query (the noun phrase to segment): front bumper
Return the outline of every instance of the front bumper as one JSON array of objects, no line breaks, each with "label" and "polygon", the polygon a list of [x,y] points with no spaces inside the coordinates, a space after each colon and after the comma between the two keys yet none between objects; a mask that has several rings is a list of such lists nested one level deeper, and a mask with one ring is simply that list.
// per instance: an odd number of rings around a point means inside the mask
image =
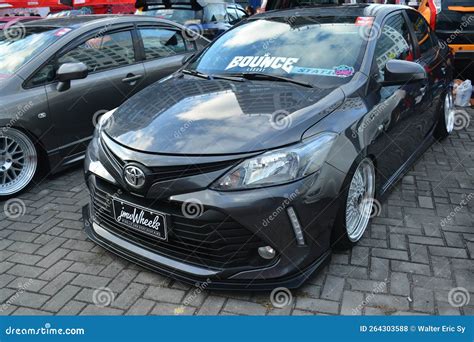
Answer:
[{"label": "front bumper", "polygon": [[299,288],[309,276],[328,261],[330,257],[330,250],[324,253],[310,265],[293,276],[284,277],[277,279],[266,280],[262,279],[248,280],[242,280],[230,278],[226,279],[222,279],[222,275],[218,272],[204,268],[197,267],[180,262],[152,252],[130,243],[120,238],[109,233],[91,220],[90,215],[90,208],[88,204],[83,209],[85,232],[90,239],[105,249],[124,258],[129,261],[156,272],[173,278],[192,285],[205,284],[208,289],[226,290],[237,289],[266,290],[271,290],[277,287]]},{"label": "front bumper", "polygon": [[[330,255],[331,232],[340,204],[338,196],[345,175],[327,164],[315,175],[290,184],[262,189],[231,192],[219,192],[204,187],[186,192],[156,197],[156,191],[141,196],[128,191],[120,185],[108,171],[110,167],[100,161],[93,149],[98,147],[95,140],[86,154],[85,173],[87,184],[91,193],[91,204],[83,209],[86,232],[92,241],[129,260],[145,267],[192,284],[206,283],[208,288],[228,289],[235,288],[268,290],[280,286],[291,288],[299,287]],[[166,242],[155,240],[120,226],[103,205],[113,196],[165,214],[169,217],[170,234]],[[190,199],[201,203],[205,213],[192,219],[183,217],[182,212],[183,203]],[[291,207],[295,211],[302,228],[305,241],[303,245],[297,243],[295,231],[287,211]],[[258,253],[258,247],[271,246],[277,253],[272,260],[264,260]],[[174,180],[173,191],[180,184],[190,184],[199,175]],[[154,185],[149,189],[161,188]]]}]

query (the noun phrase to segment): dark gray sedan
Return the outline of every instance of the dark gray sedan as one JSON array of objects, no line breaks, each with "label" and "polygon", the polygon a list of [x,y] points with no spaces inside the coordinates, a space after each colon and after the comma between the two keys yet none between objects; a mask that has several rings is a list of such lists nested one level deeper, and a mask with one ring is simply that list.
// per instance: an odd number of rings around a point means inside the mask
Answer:
[{"label": "dark gray sedan", "polygon": [[203,48],[209,41],[170,21],[149,17],[121,16],[84,16],[72,18],[48,19],[12,26],[0,33],[0,197],[13,195],[26,188],[33,180],[38,171],[55,173],[83,158],[85,149],[92,135],[94,126],[101,114],[118,106],[127,98],[154,82],[178,69],[182,64],[183,58]]}]

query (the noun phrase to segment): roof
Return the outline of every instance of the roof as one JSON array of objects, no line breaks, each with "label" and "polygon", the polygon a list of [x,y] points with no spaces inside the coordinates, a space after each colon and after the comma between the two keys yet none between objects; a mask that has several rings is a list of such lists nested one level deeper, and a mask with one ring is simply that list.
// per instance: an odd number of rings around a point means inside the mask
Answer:
[{"label": "roof", "polygon": [[25,23],[25,26],[38,26],[59,27],[57,28],[65,27],[69,27],[71,28],[78,27],[86,23],[97,22],[102,22],[106,24],[111,21],[113,21],[117,18],[131,18],[136,17],[131,15],[81,15],[77,16],[69,16],[63,17],[47,18],[40,20],[36,20],[32,22]]},{"label": "roof", "polygon": [[325,5],[302,7],[296,7],[291,9],[277,10],[270,11],[250,17],[251,19],[268,18],[310,16],[318,17],[321,16],[377,16],[382,15],[382,16],[399,9],[411,9],[410,7],[401,5],[368,4],[349,4],[347,5]]}]

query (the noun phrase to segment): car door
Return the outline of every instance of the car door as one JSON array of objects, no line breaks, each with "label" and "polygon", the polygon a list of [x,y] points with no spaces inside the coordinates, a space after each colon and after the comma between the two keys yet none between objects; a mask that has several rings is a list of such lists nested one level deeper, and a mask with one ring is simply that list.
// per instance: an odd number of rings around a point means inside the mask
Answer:
[{"label": "car door", "polygon": [[72,161],[81,157],[93,132],[94,126],[99,115],[118,106],[139,90],[143,88],[145,72],[143,65],[137,56],[137,41],[133,26],[131,26],[107,31],[92,32],[78,42],[59,53],[55,62],[56,68],[65,63],[81,62],[87,65],[89,73],[85,79],[71,81],[71,88],[62,92],[58,91],[56,82],[47,85],[46,88],[53,125],[51,133],[55,135],[64,144],[55,151],[66,158],[65,162]]},{"label": "car door", "polygon": [[451,71],[450,67],[448,66],[449,52],[447,48],[443,48],[439,43],[436,37],[432,32],[424,17],[416,11],[412,10],[406,10],[408,21],[413,30],[414,40],[418,57],[415,61],[424,67],[428,75],[428,83],[425,96],[422,103],[423,112],[419,114],[423,116],[426,122],[423,127],[425,136],[429,134],[436,123],[438,118],[438,109],[440,104],[441,96],[446,89],[445,79]]},{"label": "car door", "polygon": [[149,85],[174,72],[182,66],[183,57],[196,51],[196,42],[190,37],[186,40],[181,31],[175,28],[167,26],[150,26],[139,26],[138,31],[143,51],[143,62],[146,73],[145,84]]},{"label": "car door", "polygon": [[415,60],[415,52],[410,31],[402,11],[400,11],[386,19],[382,27],[379,38],[377,38],[372,71],[371,91],[368,97],[368,103],[372,103],[372,108],[366,117],[363,130],[366,140],[376,142],[371,145],[371,153],[376,156],[379,182],[382,186],[382,191],[386,190],[383,186],[388,186],[420,144],[425,134],[423,107],[422,105],[426,91],[426,85],[424,81],[420,81],[399,85],[384,85],[384,69],[387,62],[392,59],[411,61]]}]

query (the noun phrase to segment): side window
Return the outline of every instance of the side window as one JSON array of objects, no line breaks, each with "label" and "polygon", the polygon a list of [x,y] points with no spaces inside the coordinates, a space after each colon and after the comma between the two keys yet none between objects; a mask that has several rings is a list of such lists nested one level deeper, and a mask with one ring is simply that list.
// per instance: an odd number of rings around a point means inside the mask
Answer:
[{"label": "side window", "polygon": [[387,20],[382,29],[381,35],[378,39],[375,52],[375,59],[379,72],[380,79],[383,79],[383,71],[387,62],[392,59],[413,61],[414,57],[412,44],[411,43],[409,30],[402,14],[397,14]]},{"label": "side window", "polygon": [[226,9],[229,20],[230,23],[235,22],[239,20],[239,18],[235,8],[229,7],[226,8]]},{"label": "side window", "polygon": [[239,8],[236,9],[236,10],[238,18],[241,19],[242,19],[248,16],[246,12],[243,10]]},{"label": "side window", "polygon": [[190,42],[185,42],[180,32],[169,29],[161,28],[143,28],[139,30],[141,35],[144,47],[146,59],[148,60],[171,56],[177,54],[184,53],[188,50],[194,49],[194,45]]},{"label": "side window", "polygon": [[430,33],[430,29],[428,24],[422,15],[415,11],[407,11],[409,19],[413,26],[416,38],[417,38],[417,44],[419,45],[422,56],[425,54],[430,53],[434,45],[433,40]]},{"label": "side window", "polygon": [[54,68],[54,63],[51,61],[40,69],[34,75],[29,81],[27,85],[27,87],[31,87],[48,84],[49,83],[55,80],[56,76],[55,67]]},{"label": "side window", "polygon": [[132,64],[135,62],[135,55],[131,31],[123,31],[94,37],[89,39],[80,45],[61,56],[58,60],[58,64],[82,62],[88,66],[89,72],[96,72]]}]

